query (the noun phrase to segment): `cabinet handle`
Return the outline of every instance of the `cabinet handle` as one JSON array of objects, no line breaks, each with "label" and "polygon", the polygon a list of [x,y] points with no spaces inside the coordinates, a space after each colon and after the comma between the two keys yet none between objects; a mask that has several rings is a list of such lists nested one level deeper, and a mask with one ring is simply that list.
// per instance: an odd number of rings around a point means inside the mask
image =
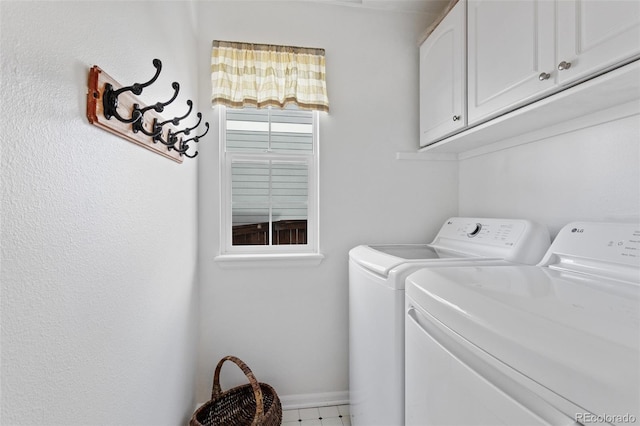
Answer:
[{"label": "cabinet handle", "polygon": [[560,62],[558,66],[558,70],[560,70],[560,71],[569,69],[571,67],[571,63],[569,62],[564,61]]},{"label": "cabinet handle", "polygon": [[454,120],[452,121],[457,121],[461,119],[461,116],[459,115],[454,115],[452,119]]},{"label": "cabinet handle", "polygon": [[550,78],[550,74],[544,72],[539,75],[539,80],[542,81],[546,80]]}]

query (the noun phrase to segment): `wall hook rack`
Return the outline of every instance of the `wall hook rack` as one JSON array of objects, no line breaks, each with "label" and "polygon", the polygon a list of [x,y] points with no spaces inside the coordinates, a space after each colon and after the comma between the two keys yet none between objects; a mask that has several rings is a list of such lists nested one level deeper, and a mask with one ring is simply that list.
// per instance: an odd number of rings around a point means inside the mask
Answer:
[{"label": "wall hook rack", "polygon": [[189,153],[190,149],[189,142],[198,143],[201,138],[208,133],[210,123],[204,122],[204,133],[189,139],[182,139],[200,126],[202,119],[202,113],[197,113],[198,121],[196,125],[179,130],[177,126],[192,113],[193,105],[192,100],[187,100],[188,111],[183,115],[166,120],[159,114],[178,97],[180,86],[178,82],[172,82],[173,94],[168,101],[148,105],[144,104],[136,97],[142,94],[143,89],[154,83],[158,78],[162,69],[162,62],[154,58],[153,65],[156,70],[152,78],[144,83],[135,83],[129,86],[123,86],[108,75],[99,67],[94,65],[89,72],[89,76],[87,100],[87,116],[90,123],[143,147],[180,163],[183,161],[183,157],[194,158],[199,152]]}]

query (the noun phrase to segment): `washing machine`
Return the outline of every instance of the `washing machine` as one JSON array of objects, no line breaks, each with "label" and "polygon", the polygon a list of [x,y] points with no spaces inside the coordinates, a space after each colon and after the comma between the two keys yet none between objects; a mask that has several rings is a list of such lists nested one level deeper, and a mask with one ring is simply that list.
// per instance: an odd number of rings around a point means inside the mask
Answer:
[{"label": "washing machine", "polygon": [[637,424],[640,420],[640,224],[623,224],[576,222],[568,225],[561,230],[540,263],[534,266],[431,268],[418,271],[406,279],[406,425],[538,425]]},{"label": "washing machine", "polygon": [[468,218],[454,217],[445,221],[437,235],[430,244],[404,245],[363,245],[353,248],[349,253],[349,372],[351,424],[355,426],[400,426],[404,424],[404,296],[405,280],[408,275],[420,268],[438,266],[450,267],[473,264],[496,265],[506,265],[515,263],[532,264],[539,262],[551,242],[547,228],[528,220],[485,218]]}]

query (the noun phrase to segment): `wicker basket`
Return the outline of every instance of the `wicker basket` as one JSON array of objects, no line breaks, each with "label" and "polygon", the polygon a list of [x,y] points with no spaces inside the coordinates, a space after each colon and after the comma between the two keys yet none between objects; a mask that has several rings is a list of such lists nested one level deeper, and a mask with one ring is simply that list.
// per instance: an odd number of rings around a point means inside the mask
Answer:
[{"label": "wicker basket", "polygon": [[[280,401],[275,391],[269,384],[259,383],[247,365],[237,357],[227,356],[220,360],[215,370],[211,400],[199,408],[191,418],[190,426],[281,426],[282,410]],[[219,381],[221,368],[226,360],[232,361],[243,371],[250,383],[222,392]]]}]

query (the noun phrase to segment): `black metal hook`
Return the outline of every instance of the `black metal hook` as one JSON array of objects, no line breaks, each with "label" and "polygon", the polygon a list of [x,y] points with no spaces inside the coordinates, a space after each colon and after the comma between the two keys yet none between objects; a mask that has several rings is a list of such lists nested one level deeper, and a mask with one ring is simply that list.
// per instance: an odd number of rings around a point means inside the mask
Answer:
[{"label": "black metal hook", "polygon": [[133,112],[131,118],[125,118],[119,115],[117,111],[118,103],[118,96],[126,91],[130,91],[136,95],[140,95],[143,89],[157,80],[162,68],[162,62],[158,59],[153,59],[153,65],[156,69],[155,75],[148,81],[144,83],[134,83],[133,85],[123,87],[117,90],[114,90],[112,85],[106,82],[103,94],[103,110],[105,118],[109,120],[112,116],[124,123],[132,123],[142,118],[142,114]]},{"label": "black metal hook", "polygon": [[160,142],[166,146],[173,147],[178,140],[179,139],[172,134],[171,128],[168,132],[166,141],[162,138],[162,134],[163,126],[171,122],[174,126],[178,125],[180,121],[187,117],[191,113],[193,106],[193,102],[188,99],[187,104],[189,108],[186,114],[182,116],[178,117],[158,123],[154,117],[153,128],[155,133],[152,135],[154,143]]},{"label": "black metal hook", "polygon": [[176,81],[172,85],[174,92],[173,96],[166,102],[157,102],[156,104],[140,109],[138,104],[133,104],[132,117],[134,113],[139,113],[140,119],[134,121],[132,125],[132,129],[134,133],[140,131],[148,136],[154,137],[158,135],[162,130],[160,126],[159,130],[156,126],[155,119],[154,120],[153,132],[148,132],[144,127],[143,119],[142,118],[146,112],[152,109],[159,113],[163,112],[164,108],[175,100],[179,92],[180,86]]},{"label": "black metal hook", "polygon": [[167,136],[167,140],[165,141],[162,137],[162,129],[160,126],[159,130],[160,130],[158,134],[157,135],[153,137],[153,142],[155,143],[159,142],[169,147],[170,150],[178,141],[178,138],[173,135],[171,129],[169,129]]},{"label": "black metal hook", "polygon": [[182,120],[188,116],[191,112],[193,107],[193,103],[191,100],[187,100],[187,104],[189,108],[187,112],[187,113],[182,116],[178,117],[175,117],[172,119],[157,123],[157,119],[155,123],[155,124],[161,127],[170,122],[174,125],[177,126],[181,120]]},{"label": "black metal hook", "polygon": [[172,148],[181,154],[179,155],[183,155],[189,158],[195,158],[198,154],[198,150],[192,155],[186,154],[189,147],[188,143],[191,141],[198,143],[200,138],[201,138],[207,134],[209,130],[209,123],[205,122],[206,131],[202,134],[186,140],[179,140],[179,148],[174,147]]},{"label": "black metal hook", "polygon": [[[200,138],[201,138],[207,134],[209,130],[209,123],[205,121],[205,125],[206,129],[204,133],[200,135],[198,135],[192,138],[180,141],[182,147],[182,145],[185,145],[186,146],[189,142],[193,140],[194,142],[198,143]],[[184,152],[185,151],[177,150],[180,152]]]},{"label": "black metal hook", "polygon": [[192,155],[189,154],[185,152],[181,152],[181,155],[183,155],[189,158],[194,158],[198,155],[198,151],[194,151],[196,152]]},{"label": "black metal hook", "polygon": [[[189,127],[175,133],[174,132],[174,136],[176,136],[180,134],[184,134],[186,136],[190,135],[190,132],[195,129],[199,126],[201,121],[202,121],[202,114],[199,112],[197,113],[198,121],[195,126],[189,128]],[[208,124],[207,122],[207,126],[208,128]]]}]

